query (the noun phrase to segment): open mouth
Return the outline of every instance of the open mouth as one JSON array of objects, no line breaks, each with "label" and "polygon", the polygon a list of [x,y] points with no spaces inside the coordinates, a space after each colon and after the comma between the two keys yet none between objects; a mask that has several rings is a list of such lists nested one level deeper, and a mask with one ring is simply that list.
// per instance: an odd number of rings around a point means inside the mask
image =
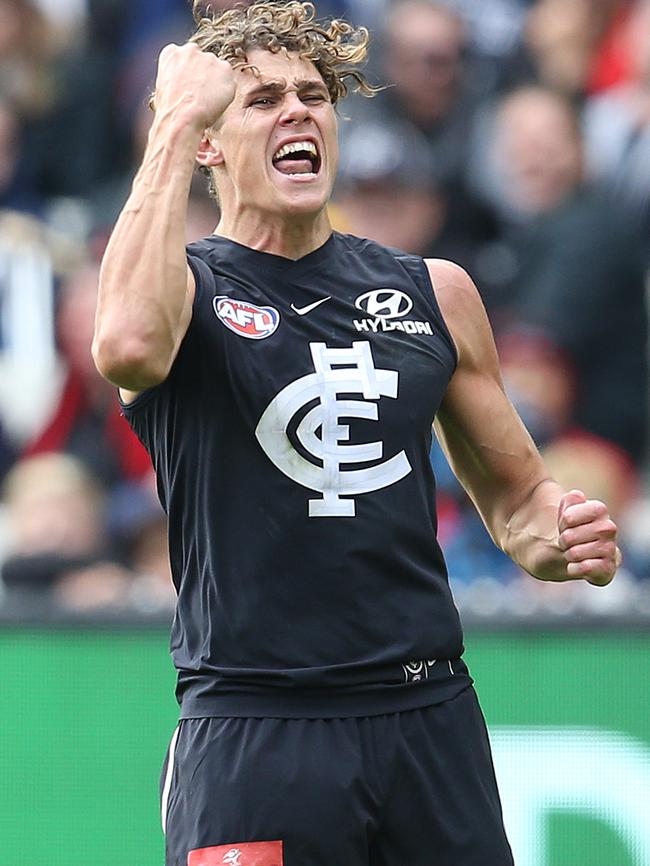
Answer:
[{"label": "open mouth", "polygon": [[301,176],[306,179],[316,177],[320,171],[322,160],[315,142],[309,141],[297,141],[282,146],[275,154],[272,161],[275,169],[285,175],[293,177]]}]

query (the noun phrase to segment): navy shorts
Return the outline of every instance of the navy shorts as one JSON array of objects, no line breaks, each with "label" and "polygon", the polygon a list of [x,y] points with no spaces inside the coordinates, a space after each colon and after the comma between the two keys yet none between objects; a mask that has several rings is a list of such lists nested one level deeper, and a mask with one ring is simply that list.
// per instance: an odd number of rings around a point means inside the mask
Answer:
[{"label": "navy shorts", "polygon": [[166,866],[472,866],[513,866],[512,854],[506,838],[486,728],[473,688],[469,688],[450,701],[425,708],[372,717],[335,719],[207,718],[182,720],[171,742],[161,778],[163,827],[166,831]]}]

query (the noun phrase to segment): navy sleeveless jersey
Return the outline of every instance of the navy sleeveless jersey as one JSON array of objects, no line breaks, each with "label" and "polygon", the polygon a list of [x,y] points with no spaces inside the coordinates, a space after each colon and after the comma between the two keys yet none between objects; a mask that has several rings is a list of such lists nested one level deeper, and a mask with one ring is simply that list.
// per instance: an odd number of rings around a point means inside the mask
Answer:
[{"label": "navy sleeveless jersey", "polygon": [[435,486],[429,459],[433,420],[456,364],[455,348],[439,310],[424,261],[352,236],[334,233],[322,247],[297,261],[254,250],[215,235],[188,247],[188,260],[197,282],[192,321],[167,380],[124,407],[125,415],[153,457],[161,500],[168,515],[171,565],[178,596],[171,641],[183,718],[227,715],[296,717],[366,715],[419,707],[453,697],[472,681],[463,662],[461,629],[436,535]]}]

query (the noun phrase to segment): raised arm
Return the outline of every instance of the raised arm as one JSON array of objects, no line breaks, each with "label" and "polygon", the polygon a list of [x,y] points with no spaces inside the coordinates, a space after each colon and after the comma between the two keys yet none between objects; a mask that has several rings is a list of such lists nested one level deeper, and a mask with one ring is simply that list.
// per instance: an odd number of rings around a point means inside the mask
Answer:
[{"label": "raised arm", "polygon": [[195,286],[185,255],[185,226],[190,185],[197,155],[206,142],[205,131],[216,122],[234,96],[234,73],[229,64],[191,44],[182,46],[170,45],[161,51],[155,93],[155,113],[143,161],[134,181],[131,193],[119,217],[107,247],[101,269],[93,353],[98,370],[110,381],[129,392],[137,392],[162,382],[167,376],[189,325]]},{"label": "raised arm", "polygon": [[604,503],[587,499],[581,491],[565,492],[550,478],[536,447],[504,391],[493,337],[484,308],[473,282],[461,268],[449,262],[431,260],[428,265],[436,296],[458,350],[459,361],[436,421],[436,432],[454,471],[476,506],[495,543],[526,571],[543,580],[560,581],[580,577],[600,586],[610,582],[620,561],[620,553],[616,545],[617,530]]}]

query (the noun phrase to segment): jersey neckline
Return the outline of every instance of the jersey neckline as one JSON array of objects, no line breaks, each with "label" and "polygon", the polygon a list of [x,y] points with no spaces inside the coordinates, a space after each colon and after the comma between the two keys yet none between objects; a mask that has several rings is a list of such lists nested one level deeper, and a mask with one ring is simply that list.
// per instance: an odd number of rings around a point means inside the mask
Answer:
[{"label": "jersey neckline", "polygon": [[295,260],[274,253],[258,250],[226,237],[214,234],[202,239],[207,242],[214,245],[228,248],[230,258],[256,258],[267,266],[282,270],[301,269],[316,263],[328,255],[335,240],[336,232],[333,231],[321,246],[301,257]]}]

